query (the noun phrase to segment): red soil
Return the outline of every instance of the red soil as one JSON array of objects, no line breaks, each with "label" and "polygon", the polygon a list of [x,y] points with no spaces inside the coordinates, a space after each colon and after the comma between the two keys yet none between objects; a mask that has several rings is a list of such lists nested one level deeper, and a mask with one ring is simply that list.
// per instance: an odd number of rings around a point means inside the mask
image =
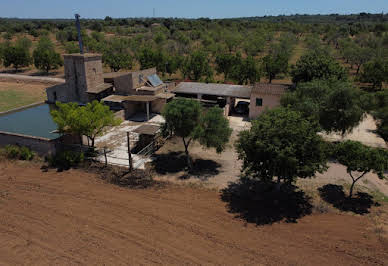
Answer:
[{"label": "red soil", "polygon": [[164,188],[154,188],[138,190],[124,188],[105,183],[94,174],[76,170],[58,173],[51,170],[45,173],[40,170],[38,165],[18,162],[14,163],[0,162],[0,261],[2,265],[31,264],[39,265],[54,264],[68,265],[79,264],[99,265],[148,264],[206,264],[251,265],[256,264],[277,265],[281,264],[306,265],[349,265],[372,264],[383,265],[388,263],[388,246],[370,230],[370,221],[367,217],[335,214],[310,215],[301,219],[295,224],[280,223],[264,226],[256,226],[237,219],[227,212],[225,205],[220,199],[218,192],[195,188],[169,185]]}]

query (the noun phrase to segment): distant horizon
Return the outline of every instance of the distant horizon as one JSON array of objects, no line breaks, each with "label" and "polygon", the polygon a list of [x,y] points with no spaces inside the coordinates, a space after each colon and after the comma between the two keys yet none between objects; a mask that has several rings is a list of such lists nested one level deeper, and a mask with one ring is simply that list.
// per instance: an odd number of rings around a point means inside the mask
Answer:
[{"label": "distant horizon", "polygon": [[[201,19],[210,19],[215,20],[230,19],[253,18],[277,17],[282,17],[305,16],[327,16],[334,15],[345,16],[358,15],[362,13],[373,15],[388,15],[388,12],[373,13],[367,12],[361,12],[354,13],[309,13],[303,14],[299,13],[291,14],[266,15],[251,16],[229,17],[219,17],[215,18],[207,17],[154,17],[151,16],[147,17],[116,17],[107,15],[103,17],[84,17],[80,13],[81,19],[99,20],[103,20],[107,17],[111,17],[113,19],[194,19],[192,20]],[[49,17],[45,18],[39,17],[0,17],[0,19],[12,19],[29,20],[27,19],[36,20],[70,20],[74,19],[74,15],[78,13],[74,13],[72,17]]]},{"label": "distant horizon", "polygon": [[295,0],[291,2],[284,0],[261,1],[255,0],[241,0],[238,2],[234,0],[198,0],[194,1],[186,0],[149,0],[145,1],[125,0],[112,0],[108,2],[105,0],[85,0],[81,1],[77,0],[58,1],[52,0],[1,0],[0,17],[13,19],[72,19],[75,13],[79,13],[84,19],[103,19],[107,16],[114,18],[169,18],[196,19],[200,18],[221,19],[275,16],[306,15],[327,15],[334,14],[345,15],[358,14],[363,12],[374,14],[388,13],[388,5],[387,0],[371,0],[367,1],[363,0],[327,0],[324,2],[318,2],[307,0]]}]

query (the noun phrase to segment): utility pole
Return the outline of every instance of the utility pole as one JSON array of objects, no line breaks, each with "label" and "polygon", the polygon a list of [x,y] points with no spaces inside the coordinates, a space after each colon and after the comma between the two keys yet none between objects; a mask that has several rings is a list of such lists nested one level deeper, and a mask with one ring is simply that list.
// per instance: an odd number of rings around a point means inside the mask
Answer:
[{"label": "utility pole", "polygon": [[153,8],[153,18],[155,18],[156,12],[155,8]]},{"label": "utility pole", "polygon": [[79,21],[80,16],[79,14],[75,14],[76,24],[77,31],[78,33],[78,37],[80,52],[82,54],[84,53],[83,49],[83,45],[81,32],[80,19]]},{"label": "utility pole", "polygon": [[132,171],[133,166],[132,165],[132,160],[130,146],[130,141],[129,132],[127,132],[127,146],[128,150],[129,164],[129,171]]}]

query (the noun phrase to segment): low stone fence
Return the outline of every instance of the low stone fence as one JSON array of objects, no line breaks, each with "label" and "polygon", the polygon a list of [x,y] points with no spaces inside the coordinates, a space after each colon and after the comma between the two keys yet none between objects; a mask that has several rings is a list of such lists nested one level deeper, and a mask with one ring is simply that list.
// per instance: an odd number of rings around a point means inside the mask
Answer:
[{"label": "low stone fence", "polygon": [[45,155],[55,154],[57,149],[57,143],[58,143],[57,139],[50,139],[19,134],[7,132],[0,131],[0,146],[13,145],[25,146],[29,148],[36,153],[41,156],[47,156]]},{"label": "low stone fence", "polygon": [[70,136],[63,136],[55,139],[51,139],[20,134],[0,131],[0,147],[8,145],[14,145],[25,146],[35,152],[40,156],[54,155],[56,153],[63,150],[64,145],[75,144],[79,143],[78,138]]}]

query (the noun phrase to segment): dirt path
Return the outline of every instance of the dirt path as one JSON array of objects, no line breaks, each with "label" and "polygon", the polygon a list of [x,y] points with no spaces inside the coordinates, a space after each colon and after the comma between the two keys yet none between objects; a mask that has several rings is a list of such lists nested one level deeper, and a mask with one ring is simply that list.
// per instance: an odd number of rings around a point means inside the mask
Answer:
[{"label": "dirt path", "polygon": [[226,211],[225,203],[220,200],[217,192],[186,187],[172,186],[157,189],[131,190],[104,183],[93,175],[76,170],[59,173],[51,171],[44,173],[39,169],[39,165],[0,162],[0,247],[0,261],[2,265],[30,264],[35,265],[63,265],[86,264],[90,265],[163,264],[172,265],[195,264],[242,265],[291,265],[384,265],[388,262],[387,243],[378,239],[370,229],[370,220],[366,217],[332,214],[306,216],[296,224],[281,223],[268,226],[255,226],[236,219]]},{"label": "dirt path", "polygon": [[65,80],[61,78],[46,77],[38,76],[32,76],[16,74],[8,74],[0,73],[0,79],[3,80],[7,81],[7,80],[11,81],[15,81],[34,82],[39,82],[43,83],[56,84],[65,83]]},{"label": "dirt path", "polygon": [[[384,148],[388,148],[387,143],[380,137],[374,132],[377,128],[376,126],[376,122],[371,115],[368,114],[358,126],[354,128],[352,132],[346,135],[343,139],[348,140],[358,141],[366,145],[374,147]],[[333,134],[326,135],[328,134],[322,134],[325,138],[331,141],[342,141],[342,136],[338,134]]]}]

